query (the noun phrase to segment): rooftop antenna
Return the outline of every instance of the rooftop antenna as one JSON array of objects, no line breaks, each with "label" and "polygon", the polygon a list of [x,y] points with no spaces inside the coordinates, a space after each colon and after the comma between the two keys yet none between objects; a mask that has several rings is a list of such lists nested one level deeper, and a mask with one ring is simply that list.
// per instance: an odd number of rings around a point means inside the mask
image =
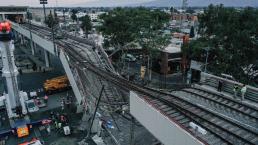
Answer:
[{"label": "rooftop antenna", "polygon": [[182,10],[186,10],[188,6],[188,2],[187,1],[189,0],[183,0],[182,3]]},{"label": "rooftop antenna", "polygon": [[58,6],[58,0],[56,0],[56,9]]}]

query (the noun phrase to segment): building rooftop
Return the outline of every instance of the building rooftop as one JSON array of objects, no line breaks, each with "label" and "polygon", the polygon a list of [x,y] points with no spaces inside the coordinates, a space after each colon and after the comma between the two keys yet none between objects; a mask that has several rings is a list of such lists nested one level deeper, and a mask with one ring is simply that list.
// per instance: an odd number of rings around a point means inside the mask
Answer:
[{"label": "building rooftop", "polygon": [[22,12],[27,11],[28,7],[26,6],[0,6],[0,12]]},{"label": "building rooftop", "polygon": [[171,44],[169,44],[163,51],[163,52],[172,53],[180,53],[181,51],[181,47],[177,45]]}]

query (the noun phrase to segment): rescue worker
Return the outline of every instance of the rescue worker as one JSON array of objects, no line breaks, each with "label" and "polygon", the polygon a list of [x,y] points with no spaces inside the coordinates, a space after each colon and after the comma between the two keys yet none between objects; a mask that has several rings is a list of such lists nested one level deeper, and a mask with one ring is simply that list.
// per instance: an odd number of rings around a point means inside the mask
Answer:
[{"label": "rescue worker", "polygon": [[44,97],[44,103],[47,104],[48,102],[48,96],[46,94]]},{"label": "rescue worker", "polygon": [[61,108],[63,112],[64,109],[64,101],[62,99],[61,104]]},{"label": "rescue worker", "polygon": [[247,90],[247,88],[245,84],[243,84],[243,87],[241,89],[241,94],[242,96],[241,100],[243,101],[245,96],[245,94]]},{"label": "rescue worker", "polygon": [[60,121],[58,124],[58,129],[61,129],[62,125],[62,123]]},{"label": "rescue worker", "polygon": [[63,124],[66,120],[64,115],[61,115],[60,118],[60,119]]},{"label": "rescue worker", "polygon": [[234,96],[235,100],[237,97],[238,89],[239,89],[237,84],[235,84],[233,88]]},{"label": "rescue worker", "polygon": [[220,80],[219,79],[218,86],[217,90],[220,92],[222,91],[222,88],[223,82]]},{"label": "rescue worker", "polygon": [[64,110],[65,100],[65,98],[63,96],[61,99],[61,106],[62,112]]},{"label": "rescue worker", "polygon": [[52,110],[50,113],[50,117],[53,121],[55,119],[54,114],[54,112]]},{"label": "rescue worker", "polygon": [[34,100],[37,106],[41,105],[40,104],[40,101],[38,97]]},{"label": "rescue worker", "polygon": [[47,125],[46,129],[48,133],[49,136],[51,132],[51,130],[50,125]]},{"label": "rescue worker", "polygon": [[56,119],[54,123],[55,124],[55,128],[58,129],[58,123]]}]

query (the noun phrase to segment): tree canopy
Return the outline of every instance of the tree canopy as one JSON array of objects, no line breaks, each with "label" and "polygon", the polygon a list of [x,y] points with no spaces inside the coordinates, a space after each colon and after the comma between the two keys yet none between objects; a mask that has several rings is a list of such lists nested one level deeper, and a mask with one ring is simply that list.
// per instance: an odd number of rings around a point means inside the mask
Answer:
[{"label": "tree canopy", "polygon": [[240,10],[232,8],[226,8],[221,5],[213,6],[215,5],[210,5],[204,12],[203,14],[199,15],[199,32],[202,36],[201,39],[194,41],[190,43],[190,51],[194,54],[190,54],[192,58],[196,58],[200,57],[203,52],[199,51],[205,47],[210,47],[209,63],[208,68],[213,72],[218,74],[223,73],[227,73],[232,75],[236,78],[244,82],[248,81],[248,76],[245,75],[243,69],[256,62],[257,61],[258,47],[258,10],[250,7]]},{"label": "tree canopy", "polygon": [[191,26],[189,37],[192,38],[195,36],[194,28],[195,27]]},{"label": "tree canopy", "polygon": [[58,20],[57,15],[58,14],[54,13],[54,17],[51,10],[49,14],[47,17],[45,22],[49,28],[51,28],[57,25],[58,24]]},{"label": "tree canopy", "polygon": [[88,36],[89,31],[92,29],[92,26],[90,18],[88,15],[84,15],[86,16],[80,18],[80,20],[82,23],[81,22],[81,27],[85,33],[86,39]]},{"label": "tree canopy", "polygon": [[173,7],[170,7],[170,11],[171,15],[173,13],[179,13],[178,10]]},{"label": "tree canopy", "polygon": [[71,18],[73,21],[73,22],[77,20],[77,15],[76,15],[78,12],[78,10],[74,9],[71,10],[72,13]]},{"label": "tree canopy", "polygon": [[159,43],[166,42],[166,37],[163,35],[162,30],[164,26],[169,20],[169,15],[159,10],[152,10],[142,7],[137,8],[117,8],[111,11],[107,14],[100,15],[100,17],[103,21],[103,25],[98,29],[102,33],[105,39],[106,46],[112,46],[116,47],[118,46],[122,47],[131,42],[136,42],[140,44],[144,49],[156,49],[164,46]]}]

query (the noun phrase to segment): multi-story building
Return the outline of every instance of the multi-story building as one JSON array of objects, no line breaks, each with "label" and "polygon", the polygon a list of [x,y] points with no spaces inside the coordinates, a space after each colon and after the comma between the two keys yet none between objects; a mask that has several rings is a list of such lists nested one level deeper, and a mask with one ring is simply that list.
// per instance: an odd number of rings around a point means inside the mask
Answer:
[{"label": "multi-story building", "polygon": [[93,13],[90,13],[88,14],[92,22],[93,21],[94,21],[98,19],[100,15],[106,13],[104,12],[97,12]]},{"label": "multi-story building", "polygon": [[[45,18],[43,17],[45,17],[44,14],[44,9],[42,8],[29,8],[28,11],[32,13],[32,19],[38,22],[39,22],[43,23]],[[51,11],[52,15],[54,13],[54,9],[52,8],[46,8],[45,10],[46,14],[46,18],[50,13]]]},{"label": "multi-story building", "polygon": [[195,14],[183,13],[172,13],[171,18],[173,19],[171,20],[184,21],[197,21],[198,19],[196,15]]},{"label": "multi-story building", "polygon": [[0,9],[0,20],[4,20],[7,19],[18,22],[19,23],[24,21],[24,19],[26,16],[27,8],[29,7],[21,6],[1,6]]}]

